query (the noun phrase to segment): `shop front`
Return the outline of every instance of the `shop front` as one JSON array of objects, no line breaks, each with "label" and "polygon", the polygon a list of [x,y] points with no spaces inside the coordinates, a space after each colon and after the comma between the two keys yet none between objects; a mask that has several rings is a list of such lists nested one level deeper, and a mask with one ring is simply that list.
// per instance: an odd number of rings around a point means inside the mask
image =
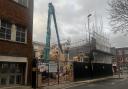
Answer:
[{"label": "shop front", "polygon": [[25,84],[27,80],[27,58],[21,57],[14,57],[0,56],[0,86],[11,86]]}]

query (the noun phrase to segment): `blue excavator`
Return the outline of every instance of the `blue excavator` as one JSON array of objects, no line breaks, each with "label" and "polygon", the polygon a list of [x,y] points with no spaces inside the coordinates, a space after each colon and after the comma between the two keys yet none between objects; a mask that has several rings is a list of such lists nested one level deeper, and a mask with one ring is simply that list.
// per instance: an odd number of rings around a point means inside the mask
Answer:
[{"label": "blue excavator", "polygon": [[44,59],[45,61],[49,61],[50,59],[49,60],[50,56],[49,58],[50,54],[49,55],[50,51],[50,46],[51,32],[51,23],[52,17],[53,15],[53,19],[56,32],[57,38],[58,46],[62,54],[63,52],[62,47],[60,43],[60,40],[58,30],[57,24],[56,20],[55,9],[52,3],[49,3],[48,15],[47,26],[47,31],[46,40],[46,44],[44,50]]}]

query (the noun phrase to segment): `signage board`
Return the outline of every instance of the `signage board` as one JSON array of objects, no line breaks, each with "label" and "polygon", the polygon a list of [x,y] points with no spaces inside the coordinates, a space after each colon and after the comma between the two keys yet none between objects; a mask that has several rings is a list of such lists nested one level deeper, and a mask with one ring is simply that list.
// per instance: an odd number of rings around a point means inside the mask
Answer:
[{"label": "signage board", "polygon": [[49,72],[57,72],[57,63],[49,63]]}]

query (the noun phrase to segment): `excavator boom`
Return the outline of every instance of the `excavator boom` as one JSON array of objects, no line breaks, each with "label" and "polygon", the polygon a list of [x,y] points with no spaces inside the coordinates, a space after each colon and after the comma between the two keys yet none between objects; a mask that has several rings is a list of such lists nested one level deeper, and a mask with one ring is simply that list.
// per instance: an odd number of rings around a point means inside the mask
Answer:
[{"label": "excavator boom", "polygon": [[53,3],[49,3],[48,17],[47,26],[47,31],[46,40],[46,44],[44,50],[44,60],[51,60],[49,59],[50,53],[49,55],[50,51],[50,46],[51,32],[51,21],[53,15],[53,17],[54,23],[57,36],[57,40],[59,49],[60,49],[61,53],[63,53],[62,47],[60,43],[60,40],[58,30],[56,19],[55,10],[53,5],[51,4]]}]

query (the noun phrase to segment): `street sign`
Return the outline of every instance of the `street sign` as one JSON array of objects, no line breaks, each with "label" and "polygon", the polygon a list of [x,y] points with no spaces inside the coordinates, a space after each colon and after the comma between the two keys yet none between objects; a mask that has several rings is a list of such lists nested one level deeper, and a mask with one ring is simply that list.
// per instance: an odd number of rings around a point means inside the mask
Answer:
[{"label": "street sign", "polygon": [[44,63],[38,66],[39,72],[43,72],[48,70],[48,66]]},{"label": "street sign", "polygon": [[38,70],[39,72],[43,72],[48,70],[48,66],[47,63],[43,63],[42,61],[38,60],[37,64]]},{"label": "street sign", "polygon": [[49,72],[57,72],[57,63],[49,63]]}]

